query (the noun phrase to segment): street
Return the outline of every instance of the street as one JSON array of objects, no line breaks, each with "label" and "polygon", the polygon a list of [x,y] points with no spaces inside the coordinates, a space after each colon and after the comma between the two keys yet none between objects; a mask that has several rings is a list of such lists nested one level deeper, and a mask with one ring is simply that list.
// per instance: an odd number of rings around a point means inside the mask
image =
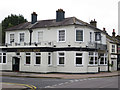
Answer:
[{"label": "street", "polygon": [[12,83],[16,83],[23,84],[32,85],[38,88],[118,88],[118,77],[120,78],[120,76],[116,76],[117,77],[109,77],[99,78],[95,78],[79,79],[53,79],[37,78],[29,78],[15,77],[0,77],[1,78],[2,78],[2,82]]}]

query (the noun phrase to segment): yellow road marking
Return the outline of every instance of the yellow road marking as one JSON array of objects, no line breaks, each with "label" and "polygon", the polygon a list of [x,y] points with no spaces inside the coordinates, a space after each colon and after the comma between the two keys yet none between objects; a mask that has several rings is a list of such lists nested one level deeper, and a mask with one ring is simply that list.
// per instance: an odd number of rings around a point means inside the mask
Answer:
[{"label": "yellow road marking", "polygon": [[1,82],[4,84],[11,84],[24,86],[31,88],[32,90],[36,90],[34,89],[38,88],[32,85],[23,84],[13,83]]}]

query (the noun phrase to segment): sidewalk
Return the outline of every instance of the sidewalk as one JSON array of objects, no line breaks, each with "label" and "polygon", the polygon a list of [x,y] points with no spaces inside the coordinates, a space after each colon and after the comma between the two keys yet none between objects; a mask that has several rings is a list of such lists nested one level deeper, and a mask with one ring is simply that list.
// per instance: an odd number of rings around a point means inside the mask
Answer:
[{"label": "sidewalk", "polygon": [[29,73],[15,72],[2,72],[2,76],[18,77],[24,77],[29,78],[27,77],[36,78],[49,78],[64,79],[77,79],[86,78],[101,77],[116,76],[118,75],[118,71],[114,71],[116,72],[103,72],[96,74],[43,74],[33,73]]}]

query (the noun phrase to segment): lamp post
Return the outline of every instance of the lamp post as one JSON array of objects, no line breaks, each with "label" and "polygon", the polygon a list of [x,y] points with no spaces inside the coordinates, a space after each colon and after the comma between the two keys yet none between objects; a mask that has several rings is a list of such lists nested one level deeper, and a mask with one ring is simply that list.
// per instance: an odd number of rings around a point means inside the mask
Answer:
[{"label": "lamp post", "polygon": [[28,29],[30,33],[30,41],[29,45],[31,45],[32,35],[33,30],[32,29]]}]

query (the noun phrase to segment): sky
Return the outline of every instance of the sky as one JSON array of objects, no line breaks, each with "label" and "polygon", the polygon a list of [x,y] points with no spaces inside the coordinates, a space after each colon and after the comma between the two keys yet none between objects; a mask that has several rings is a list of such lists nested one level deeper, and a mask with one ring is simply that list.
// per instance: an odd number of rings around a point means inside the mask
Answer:
[{"label": "sky", "polygon": [[3,19],[9,15],[14,14],[18,15],[20,14],[24,16],[24,18],[28,20],[29,21],[31,21],[31,14],[32,12],[36,12],[38,15],[38,20],[55,19],[56,17],[56,10],[60,9],[60,8],[64,10],[65,12],[65,17],[73,17],[73,16],[85,22],[89,23],[90,21],[95,19],[97,22],[97,26],[98,28],[103,30],[103,27],[107,29],[106,30],[111,36],[112,34],[113,29],[115,29],[116,33],[117,36],[118,32],[118,3],[120,0],[1,0],[0,3],[1,3],[0,8],[0,21],[1,23]]}]

